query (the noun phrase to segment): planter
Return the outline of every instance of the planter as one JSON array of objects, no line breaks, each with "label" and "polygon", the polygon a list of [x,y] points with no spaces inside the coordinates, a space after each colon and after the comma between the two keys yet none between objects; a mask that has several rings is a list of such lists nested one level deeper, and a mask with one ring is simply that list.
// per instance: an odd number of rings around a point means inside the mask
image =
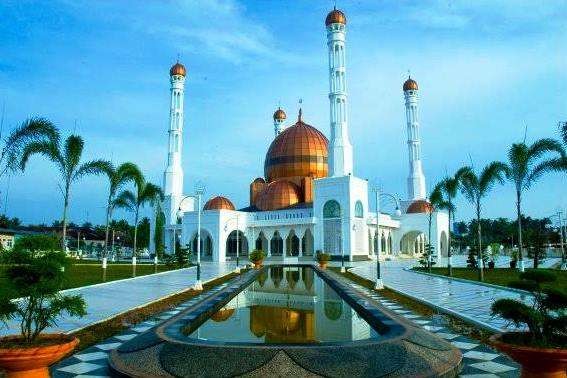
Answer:
[{"label": "planter", "polygon": [[538,348],[520,345],[509,344],[502,341],[502,335],[523,334],[518,332],[516,333],[497,334],[490,337],[490,343],[497,349],[508,355],[522,366],[522,377],[527,378],[563,378],[567,377],[566,371],[567,367],[567,349],[545,348]]},{"label": "planter", "polygon": [[515,269],[517,264],[517,261],[515,260],[510,260],[509,264],[510,266],[510,268]]},{"label": "planter", "polygon": [[263,258],[262,260],[254,261],[251,262],[254,264],[254,268],[257,269],[261,268],[263,264]]},{"label": "planter", "polygon": [[[38,340],[59,340],[61,343],[43,346],[36,346],[8,348],[0,348],[0,366],[6,370],[8,378],[17,378],[21,377],[32,378],[50,377],[48,367],[61,359],[73,350],[79,344],[79,339],[75,337],[61,334],[46,334],[40,336]],[[0,346],[3,342],[20,339],[20,336],[7,336],[0,339]]]},{"label": "planter", "polygon": [[320,262],[322,261],[318,262],[319,263],[319,267],[322,269],[326,269],[328,265],[328,261]]}]

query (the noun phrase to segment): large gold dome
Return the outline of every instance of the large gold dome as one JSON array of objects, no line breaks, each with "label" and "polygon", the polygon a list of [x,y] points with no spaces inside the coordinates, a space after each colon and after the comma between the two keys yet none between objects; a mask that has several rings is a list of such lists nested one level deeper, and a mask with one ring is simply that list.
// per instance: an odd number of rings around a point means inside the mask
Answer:
[{"label": "large gold dome", "polygon": [[264,170],[266,181],[269,182],[283,178],[302,177],[320,178],[328,176],[328,140],[319,130],[305,123],[301,119],[301,109],[297,123],[286,129],[274,139],[269,148],[265,159]]}]

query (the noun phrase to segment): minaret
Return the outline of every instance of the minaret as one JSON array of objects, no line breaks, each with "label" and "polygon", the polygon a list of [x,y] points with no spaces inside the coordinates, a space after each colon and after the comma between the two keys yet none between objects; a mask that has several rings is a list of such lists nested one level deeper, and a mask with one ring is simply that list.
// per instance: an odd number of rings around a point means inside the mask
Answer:
[{"label": "minaret", "polygon": [[409,77],[404,83],[403,87],[405,102],[407,125],[409,161],[408,194],[408,199],[413,200],[426,199],[426,190],[425,179],[422,168],[421,155],[421,149],[419,133],[418,110],[418,83]]},{"label": "minaret", "polygon": [[335,9],[328,14],[325,21],[327,32],[327,41],[329,56],[329,76],[330,90],[329,94],[330,108],[330,124],[331,132],[329,158],[329,175],[334,177],[339,176],[351,175],[353,172],[353,157],[352,146],[349,139],[347,117],[347,98],[345,72],[345,35],[346,17],[342,11]]},{"label": "minaret", "polygon": [[181,164],[181,160],[183,121],[184,86],[186,75],[186,68],[178,62],[170,68],[171,95],[170,106],[170,118],[168,134],[168,154],[167,167],[164,173],[164,183],[163,188],[165,196],[181,196],[183,188],[183,170]]},{"label": "minaret", "polygon": [[280,108],[282,107],[278,107],[278,109],[273,113],[274,127],[275,137],[276,137],[282,132],[284,128],[283,123],[284,122],[286,118],[286,113]]}]

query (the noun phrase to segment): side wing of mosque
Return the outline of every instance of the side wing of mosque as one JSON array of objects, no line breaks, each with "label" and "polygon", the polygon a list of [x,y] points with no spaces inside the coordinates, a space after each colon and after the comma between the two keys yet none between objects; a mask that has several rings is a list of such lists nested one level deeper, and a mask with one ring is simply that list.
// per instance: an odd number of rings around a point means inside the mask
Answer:
[{"label": "side wing of mosque", "polygon": [[[275,137],[267,151],[264,166],[264,177],[254,178],[250,184],[249,206],[237,210],[229,199],[221,196],[211,198],[201,207],[200,197],[183,195],[183,172],[181,161],[183,125],[183,104],[186,69],[179,61],[170,70],[171,94],[168,156],[163,185],[165,197],[161,207],[165,216],[165,244],[167,253],[173,253],[176,244],[189,245],[193,253],[200,249],[201,259],[220,262],[246,256],[254,249],[262,249],[270,259],[291,262],[313,259],[317,251],[328,252],[334,259],[365,260],[381,256],[417,256],[423,253],[429,238],[429,222],[431,221],[431,242],[438,256],[446,256],[449,226],[447,213],[432,208],[426,197],[425,180],[422,167],[418,115],[418,83],[410,77],[403,85],[406,111],[409,162],[408,191],[406,201],[390,196],[396,203],[396,211],[392,214],[369,212],[370,201],[378,202],[386,195],[369,189],[367,180],[356,177],[353,171],[354,162],[352,148],[349,137],[346,84],[346,15],[335,8],[327,16],[325,21],[329,54],[330,114],[330,138],[303,120],[300,108],[296,123],[287,122],[286,112],[279,107],[273,115]],[[156,250],[151,237],[150,250]]]}]

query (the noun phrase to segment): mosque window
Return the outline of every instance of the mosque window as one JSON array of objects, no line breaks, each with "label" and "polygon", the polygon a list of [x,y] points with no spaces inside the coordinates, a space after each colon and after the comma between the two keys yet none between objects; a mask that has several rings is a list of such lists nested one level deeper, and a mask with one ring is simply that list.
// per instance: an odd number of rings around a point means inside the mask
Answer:
[{"label": "mosque window", "polygon": [[323,218],[340,218],[341,214],[341,211],[340,206],[338,202],[334,200],[331,200],[326,202],[323,208]]},{"label": "mosque window", "polygon": [[357,201],[355,204],[355,217],[359,218],[363,218],[363,206],[361,201]]}]

